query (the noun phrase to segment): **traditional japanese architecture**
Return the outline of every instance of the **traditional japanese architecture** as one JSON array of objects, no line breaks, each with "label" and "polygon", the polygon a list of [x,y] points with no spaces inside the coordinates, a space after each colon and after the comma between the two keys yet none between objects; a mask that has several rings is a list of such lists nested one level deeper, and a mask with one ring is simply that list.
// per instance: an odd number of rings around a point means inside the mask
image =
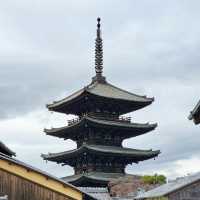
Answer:
[{"label": "traditional japanese architecture", "polygon": [[67,126],[59,128],[45,129],[47,135],[53,136],[65,139],[70,139],[77,142],[77,149],[56,153],[42,154],[43,159],[74,167],[75,175],[65,177],[62,179],[77,186],[106,186],[108,181],[125,175],[125,168],[127,164],[137,163],[157,156],[161,151],[143,150],[124,148],[121,143],[125,139],[138,136],[146,133],[155,129],[158,124],[151,124],[147,123],[143,124],[136,123],[132,123],[130,117],[122,117],[121,115],[143,108],[151,104],[155,99],[144,96],[140,96],[119,88],[109,83],[103,75],[103,46],[100,25],[100,18],[98,18],[97,31],[97,35],[95,45],[95,67],[96,75],[92,78],[92,82],[88,85],[69,96],[59,101],[57,101],[47,105],[48,110],[68,114],[72,114],[77,116],[76,118],[69,121]]},{"label": "traditional japanese architecture", "polygon": [[56,177],[38,169],[32,166],[13,158],[4,154],[0,153],[0,200],[48,200],[98,200],[94,197],[79,189],[72,185],[67,183],[60,179]]},{"label": "traditional japanese architecture", "polygon": [[15,152],[14,152],[10,149],[2,142],[0,140],[0,153],[2,153],[8,156],[15,156],[16,155]]}]

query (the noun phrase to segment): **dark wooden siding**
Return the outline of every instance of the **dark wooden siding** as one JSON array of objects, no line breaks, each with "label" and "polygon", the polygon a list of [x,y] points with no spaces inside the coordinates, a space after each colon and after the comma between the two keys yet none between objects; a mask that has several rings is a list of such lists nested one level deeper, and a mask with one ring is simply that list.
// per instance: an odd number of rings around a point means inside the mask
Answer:
[{"label": "dark wooden siding", "polygon": [[69,200],[71,199],[63,195],[44,187],[29,181],[23,178],[14,175],[0,169],[0,196],[7,194],[8,196],[8,200]]},{"label": "dark wooden siding", "polygon": [[194,183],[183,188],[175,192],[170,194],[169,196],[169,200],[200,200],[200,181],[199,181],[195,183]]}]

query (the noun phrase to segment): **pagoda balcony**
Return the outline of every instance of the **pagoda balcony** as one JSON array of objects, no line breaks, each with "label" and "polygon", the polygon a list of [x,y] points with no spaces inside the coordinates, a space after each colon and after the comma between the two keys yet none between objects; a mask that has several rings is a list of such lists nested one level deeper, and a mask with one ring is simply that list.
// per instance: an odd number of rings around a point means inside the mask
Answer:
[{"label": "pagoda balcony", "polygon": [[131,123],[131,117],[120,116],[110,115],[99,114],[98,112],[98,114],[94,113],[89,113],[89,114],[79,117],[74,118],[69,120],[67,120],[69,126],[70,126],[79,122],[84,116],[88,116],[93,118],[105,120],[118,122],[125,123]]},{"label": "pagoda balcony", "polygon": [[80,117],[76,117],[78,118],[74,118],[70,120],[67,120],[69,126],[73,125],[74,124],[79,122],[82,118]]},{"label": "pagoda balcony", "polygon": [[113,121],[120,122],[131,123],[131,117],[121,116],[115,114],[105,113],[100,112],[102,113],[100,113],[96,112],[98,113],[91,112],[87,114],[89,117],[100,119],[104,120]]}]

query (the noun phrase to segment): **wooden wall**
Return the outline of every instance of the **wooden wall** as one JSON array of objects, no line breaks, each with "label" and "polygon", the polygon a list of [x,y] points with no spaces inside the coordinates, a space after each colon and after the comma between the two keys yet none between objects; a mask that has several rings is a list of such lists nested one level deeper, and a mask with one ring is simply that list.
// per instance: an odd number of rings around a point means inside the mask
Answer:
[{"label": "wooden wall", "polygon": [[8,200],[71,200],[71,199],[61,194],[57,193],[54,191],[29,181],[5,171],[0,169],[0,196],[2,196],[6,194],[8,195]]}]

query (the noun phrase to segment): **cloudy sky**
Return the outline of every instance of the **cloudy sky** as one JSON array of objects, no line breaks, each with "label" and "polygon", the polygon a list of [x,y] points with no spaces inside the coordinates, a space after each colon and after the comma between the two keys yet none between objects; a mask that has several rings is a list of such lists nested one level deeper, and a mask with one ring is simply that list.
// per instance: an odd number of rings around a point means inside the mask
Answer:
[{"label": "cloudy sky", "polygon": [[44,128],[64,126],[68,117],[66,115],[48,112],[45,105],[66,96],[88,84],[94,74],[94,43],[96,31],[96,19],[99,15],[102,19],[102,30],[104,42],[104,74],[109,82],[115,85],[141,95],[154,96],[156,101],[150,106],[139,111],[129,114],[134,122],[158,122],[158,129],[142,136],[124,141],[123,145],[127,147],[146,149],[160,149],[162,153],[156,160],[151,160],[135,165],[127,166],[127,173],[144,174],[163,173],[170,178],[200,171],[200,127],[193,124],[187,117],[199,99],[200,95],[199,85],[200,81],[200,29],[199,25],[200,13],[200,0],[170,0],[166,1],[152,0],[127,0],[123,1],[115,0],[87,0],[83,1],[79,0],[68,1],[64,0],[28,0],[9,0],[0,2],[0,98],[0,128],[1,132],[0,139],[17,153],[17,158],[58,176],[70,175],[74,170],[70,167],[62,167],[50,162],[46,163],[40,157],[40,153],[57,152],[77,147],[74,142],[47,136],[42,132]]}]

